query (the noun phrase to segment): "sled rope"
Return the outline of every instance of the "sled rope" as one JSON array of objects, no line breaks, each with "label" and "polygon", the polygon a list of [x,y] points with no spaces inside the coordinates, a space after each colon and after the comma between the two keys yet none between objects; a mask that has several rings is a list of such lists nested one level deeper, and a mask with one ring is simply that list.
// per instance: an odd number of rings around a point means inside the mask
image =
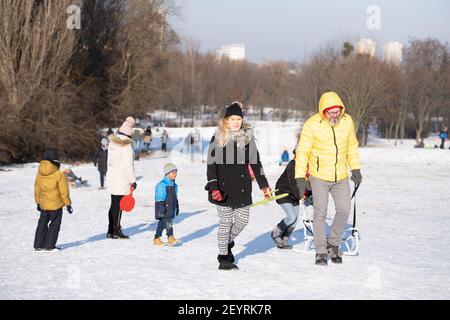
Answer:
[{"label": "sled rope", "polygon": [[352,236],[354,236],[356,229],[355,231],[356,223],[356,212],[357,214],[356,205],[356,193],[360,185],[359,182],[357,185],[355,182],[355,187],[352,195],[351,198],[352,200],[354,197],[354,206],[353,221],[353,225]]}]

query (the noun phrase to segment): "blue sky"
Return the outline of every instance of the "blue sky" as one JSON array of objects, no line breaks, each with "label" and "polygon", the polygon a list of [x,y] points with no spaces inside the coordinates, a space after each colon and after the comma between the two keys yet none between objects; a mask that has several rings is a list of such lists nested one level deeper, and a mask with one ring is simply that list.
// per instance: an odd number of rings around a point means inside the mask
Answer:
[{"label": "blue sky", "polygon": [[[173,23],[178,33],[192,38],[198,41],[202,52],[213,50],[225,44],[242,43],[246,44],[247,58],[252,61],[259,62],[270,60],[291,60],[302,61],[325,45],[349,38],[354,39],[369,37],[377,41],[379,52],[387,41],[397,41],[406,44],[411,37],[418,38],[433,37],[445,42],[450,42],[450,1],[446,0],[333,0],[306,1],[302,0],[181,0],[182,6],[181,17],[177,18]],[[381,26],[379,30],[369,30],[366,23],[370,16],[366,11],[371,4],[380,7]]]}]

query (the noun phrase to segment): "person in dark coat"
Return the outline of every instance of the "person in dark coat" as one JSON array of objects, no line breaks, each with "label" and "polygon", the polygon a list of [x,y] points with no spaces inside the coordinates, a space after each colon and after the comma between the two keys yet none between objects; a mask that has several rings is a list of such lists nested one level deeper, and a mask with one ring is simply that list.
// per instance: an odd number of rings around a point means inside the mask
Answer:
[{"label": "person in dark coat", "polygon": [[448,128],[444,126],[441,130],[439,134],[439,136],[441,140],[441,142],[440,149],[444,149],[445,142],[448,137]]},{"label": "person in dark coat", "polygon": [[270,197],[271,190],[264,174],[253,134],[253,129],[243,121],[242,103],[235,102],[226,108],[224,117],[220,120],[218,129],[212,138],[209,147],[208,154],[207,177],[208,182],[204,189],[208,191],[208,198],[211,203],[216,205],[219,218],[218,243],[219,251],[218,259],[219,263],[219,269],[224,270],[239,269],[234,263],[234,257],[231,251],[235,239],[242,231],[248,223],[250,206],[252,202],[252,180],[248,168],[249,163],[254,173],[256,180],[265,197]]},{"label": "person in dark coat", "polygon": [[161,135],[161,143],[162,141],[161,150],[163,151],[167,151],[167,147],[168,139],[169,139],[168,132],[164,129]]},{"label": "person in dark coat", "polygon": [[104,181],[106,176],[107,170],[108,147],[109,142],[106,138],[102,138],[101,143],[101,145],[97,150],[94,156],[94,166],[97,166],[100,176],[100,185],[101,185],[100,189],[104,189]]},{"label": "person in dark coat", "polygon": [[149,151],[150,146],[153,138],[152,135],[152,131],[150,126],[148,126],[145,131],[144,134],[144,146],[147,152],[148,151]]},{"label": "person in dark coat", "polygon": [[293,232],[298,221],[300,200],[304,197],[309,197],[311,193],[309,184],[307,184],[305,189],[300,192],[297,186],[295,178],[295,149],[294,151],[294,159],[289,162],[286,168],[276,183],[276,195],[287,193],[289,194],[288,196],[277,200],[276,201],[281,207],[286,214],[286,217],[279,222],[272,231],[271,236],[279,249],[292,249],[292,246],[288,244],[288,241]]},{"label": "person in dark coat", "polygon": [[155,188],[155,219],[159,220],[154,240],[154,245],[161,246],[167,244],[160,239],[165,228],[166,230],[169,245],[175,245],[178,241],[173,234],[173,220],[179,213],[179,205],[177,196],[178,194],[178,186],[175,182],[177,174],[177,168],[173,163],[169,163],[164,166],[164,179],[157,184]]}]

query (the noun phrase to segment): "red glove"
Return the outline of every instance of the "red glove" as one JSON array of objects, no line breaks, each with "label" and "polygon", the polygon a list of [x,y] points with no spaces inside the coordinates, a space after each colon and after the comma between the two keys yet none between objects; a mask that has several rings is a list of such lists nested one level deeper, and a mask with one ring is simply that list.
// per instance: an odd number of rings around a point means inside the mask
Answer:
[{"label": "red glove", "polygon": [[264,196],[266,199],[271,197],[272,192],[270,187],[267,187],[262,189]]},{"label": "red glove", "polygon": [[220,191],[218,190],[213,190],[212,193],[212,198],[216,201],[223,201],[223,198]]}]

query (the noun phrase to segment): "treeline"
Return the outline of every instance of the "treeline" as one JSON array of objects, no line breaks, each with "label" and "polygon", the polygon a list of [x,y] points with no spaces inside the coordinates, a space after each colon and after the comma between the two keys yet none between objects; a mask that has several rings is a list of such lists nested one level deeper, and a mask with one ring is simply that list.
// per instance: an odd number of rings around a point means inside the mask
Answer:
[{"label": "treeline", "polygon": [[393,139],[416,138],[426,137],[430,131],[439,130],[441,125],[450,125],[450,75],[449,46],[434,39],[410,40],[403,52],[403,60],[401,64],[388,63],[374,56],[356,53],[349,42],[323,49],[303,64],[283,62],[274,62],[263,64],[255,64],[248,62],[234,62],[227,60],[217,60],[212,54],[200,54],[189,45],[183,52],[177,52],[178,58],[173,60],[173,74],[177,76],[172,80],[175,89],[170,96],[174,99],[167,106],[187,115],[192,116],[200,111],[200,104],[216,107],[217,115],[231,100],[240,100],[246,105],[251,105],[261,110],[265,107],[278,109],[281,119],[291,110],[302,110],[306,115],[316,112],[321,94],[327,91],[336,91],[342,98],[358,129],[358,137],[361,144],[365,145],[369,128],[376,128],[382,137]]},{"label": "treeline", "polygon": [[[214,54],[202,54],[193,40],[181,40],[170,26],[167,17],[177,13],[178,8],[168,0],[1,0],[0,5],[0,137],[0,163],[37,161],[45,148],[58,147],[66,160],[88,159],[98,143],[98,128],[119,126],[127,115],[142,117],[149,111],[160,109],[175,111],[182,117],[200,118],[205,109],[216,115],[233,100],[240,100],[247,106],[252,106],[261,112],[266,106],[276,109],[282,120],[288,118],[290,110],[302,110],[306,114],[316,112],[318,100],[323,92],[331,90],[339,93],[358,126],[358,135],[363,145],[369,126],[378,128],[382,136],[390,138],[422,137],[435,128],[430,125],[450,124],[450,70],[448,45],[433,39],[413,40],[405,47],[402,65],[388,64],[375,57],[355,53],[351,44],[347,43],[322,50],[303,64],[281,61],[257,64],[246,61],[218,60]],[[81,8],[81,30],[72,30],[67,27],[67,8],[74,4]]]}]

